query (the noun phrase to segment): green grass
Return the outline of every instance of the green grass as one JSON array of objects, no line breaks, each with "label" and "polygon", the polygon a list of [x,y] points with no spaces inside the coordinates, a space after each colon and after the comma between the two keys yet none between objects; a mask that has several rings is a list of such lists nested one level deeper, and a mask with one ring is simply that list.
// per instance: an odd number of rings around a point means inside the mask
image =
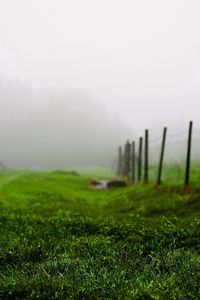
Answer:
[{"label": "green grass", "polygon": [[[138,185],[125,188],[106,191],[96,191],[89,186],[91,175],[80,175],[75,172],[54,171],[38,173],[24,172],[1,172],[0,180],[0,299],[200,299],[200,191],[196,188],[189,193],[184,193],[175,187],[164,186],[156,188],[152,185]],[[199,186],[196,181],[195,187]]]},{"label": "green grass", "polygon": [[[185,174],[185,162],[177,162],[175,163],[165,163],[163,167],[162,174],[162,182],[167,185],[171,187],[182,188],[184,184]],[[191,187],[194,188],[199,188],[200,176],[200,161],[196,160],[198,161],[192,161],[191,165],[190,178]],[[158,171],[158,166],[154,165],[150,167],[149,174],[150,182],[152,183],[156,183]]]}]

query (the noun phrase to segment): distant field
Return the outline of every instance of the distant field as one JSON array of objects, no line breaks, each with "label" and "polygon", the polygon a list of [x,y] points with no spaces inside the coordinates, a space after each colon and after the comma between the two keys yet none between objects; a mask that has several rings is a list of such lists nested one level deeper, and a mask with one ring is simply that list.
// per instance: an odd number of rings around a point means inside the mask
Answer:
[{"label": "distant field", "polygon": [[141,184],[125,188],[106,191],[96,191],[89,186],[92,175],[80,175],[75,172],[56,171],[52,172],[0,172],[0,299],[200,299],[200,197],[198,168],[192,179],[195,187],[190,193],[184,194],[176,183],[171,185],[155,188],[153,184],[145,186]]}]

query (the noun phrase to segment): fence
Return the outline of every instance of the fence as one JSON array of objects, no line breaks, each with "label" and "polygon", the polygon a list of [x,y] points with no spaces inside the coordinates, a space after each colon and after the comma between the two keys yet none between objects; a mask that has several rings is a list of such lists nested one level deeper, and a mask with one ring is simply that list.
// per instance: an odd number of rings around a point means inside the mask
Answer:
[{"label": "fence", "polygon": [[190,121],[188,130],[179,134],[175,135],[169,133],[168,128],[164,127],[161,133],[161,136],[155,139],[151,139],[149,130],[145,130],[144,137],[139,137],[137,141],[130,142],[129,140],[125,143],[124,147],[120,146],[118,156],[118,175],[126,177],[131,183],[144,182],[145,184],[149,183],[153,183],[157,185],[166,184],[176,186],[183,186],[184,190],[188,190],[190,186],[198,187],[200,182],[200,131],[194,130],[192,121]]}]

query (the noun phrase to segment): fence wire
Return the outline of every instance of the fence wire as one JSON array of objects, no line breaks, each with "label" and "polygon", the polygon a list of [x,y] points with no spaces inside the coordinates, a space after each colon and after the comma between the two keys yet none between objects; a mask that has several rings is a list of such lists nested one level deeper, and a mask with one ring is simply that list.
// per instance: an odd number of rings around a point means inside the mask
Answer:
[{"label": "fence wire", "polygon": [[[184,183],[186,161],[188,144],[188,133],[189,132],[185,131],[175,135],[173,134],[167,134],[166,139],[165,145],[163,165],[162,174],[162,182],[168,184],[180,185]],[[162,140],[162,136],[149,140],[149,178],[150,182],[156,182],[158,174],[158,168],[160,160]],[[197,174],[200,178],[200,131],[194,129],[192,133],[191,158],[191,170],[190,174],[191,180],[197,184],[196,179]]]},{"label": "fence wire", "polygon": [[[177,134],[172,134],[167,132],[166,136],[164,152],[161,182],[167,185],[183,186],[185,178],[186,162],[188,147],[188,131],[184,131]],[[151,132],[149,133],[148,148],[148,178],[150,183],[157,183],[158,177],[162,143],[163,137],[162,135],[157,137],[151,138]],[[191,154],[190,157],[190,181],[192,185],[198,187],[200,180],[200,130],[193,130],[192,133]],[[136,154],[135,159],[135,166],[136,172],[135,174],[136,182],[138,181],[137,174],[138,162],[139,151],[138,153],[139,145],[139,138],[135,143]],[[144,169],[145,155],[144,151],[145,147],[145,142],[143,138],[142,168],[143,172],[141,179],[144,178]]]}]

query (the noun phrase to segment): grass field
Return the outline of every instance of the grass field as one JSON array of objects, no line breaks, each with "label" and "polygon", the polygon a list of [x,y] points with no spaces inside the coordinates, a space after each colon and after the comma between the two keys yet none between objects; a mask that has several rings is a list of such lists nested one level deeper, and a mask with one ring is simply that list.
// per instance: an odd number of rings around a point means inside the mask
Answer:
[{"label": "grass field", "polygon": [[106,191],[96,191],[90,187],[90,175],[80,175],[75,172],[54,171],[37,173],[23,172],[0,172],[0,299],[200,299],[200,195],[197,178],[195,189],[189,193],[185,194],[175,187],[164,187],[156,188],[152,185],[145,186],[141,184],[125,188]]}]

